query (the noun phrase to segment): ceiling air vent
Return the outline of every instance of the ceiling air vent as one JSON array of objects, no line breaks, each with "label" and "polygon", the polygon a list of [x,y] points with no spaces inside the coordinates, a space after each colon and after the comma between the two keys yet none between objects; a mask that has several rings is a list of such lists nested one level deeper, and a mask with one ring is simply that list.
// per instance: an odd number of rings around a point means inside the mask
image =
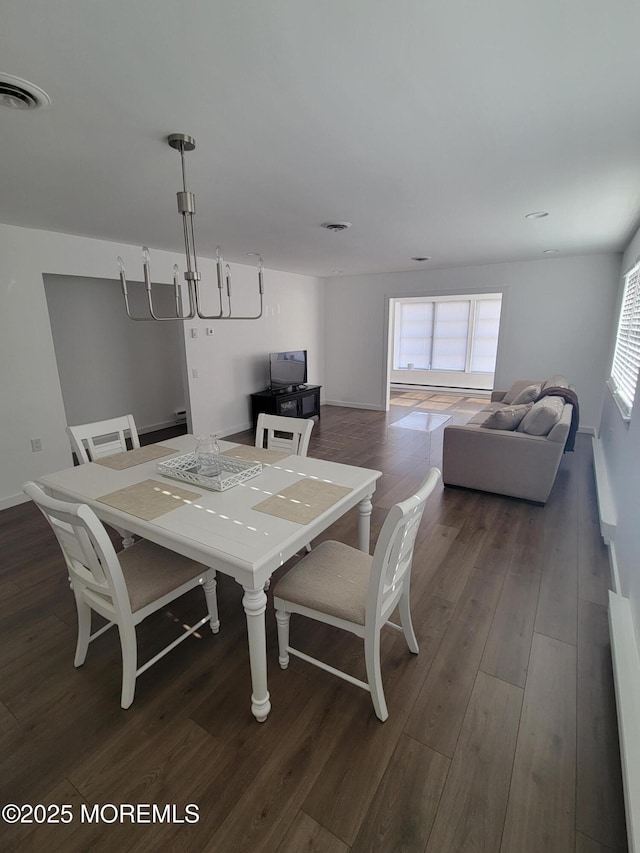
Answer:
[{"label": "ceiling air vent", "polygon": [[341,221],[339,222],[328,222],[322,223],[322,227],[329,230],[337,233],[345,230],[351,226],[351,222]]},{"label": "ceiling air vent", "polygon": [[32,110],[49,106],[51,102],[49,97],[42,89],[27,81],[12,75],[0,73],[0,105],[19,110]]}]

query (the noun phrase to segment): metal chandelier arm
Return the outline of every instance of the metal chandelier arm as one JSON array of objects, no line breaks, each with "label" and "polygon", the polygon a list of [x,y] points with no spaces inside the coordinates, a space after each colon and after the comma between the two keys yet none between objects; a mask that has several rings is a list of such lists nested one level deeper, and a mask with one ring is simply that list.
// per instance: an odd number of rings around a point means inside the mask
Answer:
[{"label": "metal chandelier arm", "polygon": [[254,315],[231,315],[231,276],[229,264],[226,265],[225,274],[227,289],[228,308],[229,313],[223,316],[222,292],[222,272],[223,260],[221,255],[218,250],[217,255],[217,262],[218,284],[220,296],[220,305],[221,313],[215,317],[208,317],[200,312],[198,305],[197,292],[196,287],[196,303],[198,316],[202,319],[243,320],[250,320],[259,319],[263,316],[264,274],[264,266],[262,256],[259,254],[258,277],[259,303],[259,312]]},{"label": "metal chandelier arm", "polygon": [[192,293],[190,284],[187,282],[188,287],[189,305],[190,310],[188,314],[183,314],[183,308],[181,288],[179,280],[179,268],[174,264],[173,276],[174,288],[174,296],[176,308],[176,314],[171,316],[159,316],[154,310],[152,294],[152,286],[150,270],[150,254],[148,248],[144,246],[143,250],[144,264],[143,263],[145,283],[147,294],[149,312],[153,320],[164,321],[191,319],[195,316]]},{"label": "metal chandelier arm", "polygon": [[150,271],[150,253],[147,247],[143,247],[143,270],[149,315],[141,317],[133,315],[131,312],[128,295],[128,289],[123,259],[118,256],[118,263],[120,267],[120,280],[127,313],[130,319],[137,321],[164,321],[192,319],[195,315],[194,300],[191,287],[188,282],[189,313],[185,315],[183,311],[182,292],[179,277],[179,268],[174,264],[173,276],[174,296],[177,314],[169,316],[162,316],[156,313],[153,305],[152,286]]},{"label": "metal chandelier arm", "polygon": [[152,316],[140,317],[135,316],[131,313],[128,296],[128,290],[124,264],[123,260],[119,255],[117,259],[120,269],[120,276],[121,286],[127,314],[130,319],[137,321],[153,321],[154,319]]}]

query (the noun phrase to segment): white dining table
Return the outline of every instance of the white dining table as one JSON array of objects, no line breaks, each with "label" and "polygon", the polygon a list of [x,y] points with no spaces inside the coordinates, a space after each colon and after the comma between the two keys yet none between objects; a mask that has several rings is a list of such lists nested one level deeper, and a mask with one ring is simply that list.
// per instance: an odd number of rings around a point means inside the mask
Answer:
[{"label": "white dining table", "polygon": [[[267,677],[265,615],[267,598],[265,588],[273,573],[297,552],[352,508],[358,507],[359,548],[368,553],[370,546],[371,499],[382,472],[308,457],[289,456],[271,464],[264,464],[260,475],[220,492],[205,489],[195,484],[175,481],[158,473],[157,463],[195,449],[195,438],[190,435],[183,435],[160,443],[177,451],[164,459],[146,462],[121,470],[115,470],[98,463],[89,463],[38,477],[39,484],[54,497],[88,504],[103,522],[129,531],[232,577],[244,588],[243,605],[246,617],[252,687],[251,712],[260,723],[266,720],[271,708]],[[309,478],[346,487],[350,490],[308,524],[283,519],[254,509],[258,503],[303,479]],[[196,492],[199,496],[191,502],[176,501],[176,507],[150,521],[99,502],[98,498],[149,479],[161,481],[170,492],[172,486]],[[223,452],[239,445],[223,440],[219,444]]]}]

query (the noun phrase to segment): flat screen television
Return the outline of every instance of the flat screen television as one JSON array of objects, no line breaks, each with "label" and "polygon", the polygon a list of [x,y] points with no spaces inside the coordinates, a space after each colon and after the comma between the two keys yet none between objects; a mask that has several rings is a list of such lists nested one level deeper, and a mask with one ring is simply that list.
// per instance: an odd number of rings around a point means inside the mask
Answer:
[{"label": "flat screen television", "polygon": [[270,386],[274,391],[291,386],[295,388],[307,382],[307,350],[271,353],[269,357],[270,373]]}]

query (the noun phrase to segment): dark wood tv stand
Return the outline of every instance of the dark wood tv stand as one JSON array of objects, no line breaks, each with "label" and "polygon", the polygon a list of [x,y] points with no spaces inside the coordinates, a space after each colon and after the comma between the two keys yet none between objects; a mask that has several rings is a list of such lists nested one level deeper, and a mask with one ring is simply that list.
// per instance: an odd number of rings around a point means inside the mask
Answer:
[{"label": "dark wood tv stand", "polygon": [[322,386],[312,385],[307,385],[303,388],[299,388],[295,390],[275,391],[268,389],[251,395],[252,417],[254,429],[257,423],[258,415],[263,413],[301,418],[320,417],[320,391]]}]

